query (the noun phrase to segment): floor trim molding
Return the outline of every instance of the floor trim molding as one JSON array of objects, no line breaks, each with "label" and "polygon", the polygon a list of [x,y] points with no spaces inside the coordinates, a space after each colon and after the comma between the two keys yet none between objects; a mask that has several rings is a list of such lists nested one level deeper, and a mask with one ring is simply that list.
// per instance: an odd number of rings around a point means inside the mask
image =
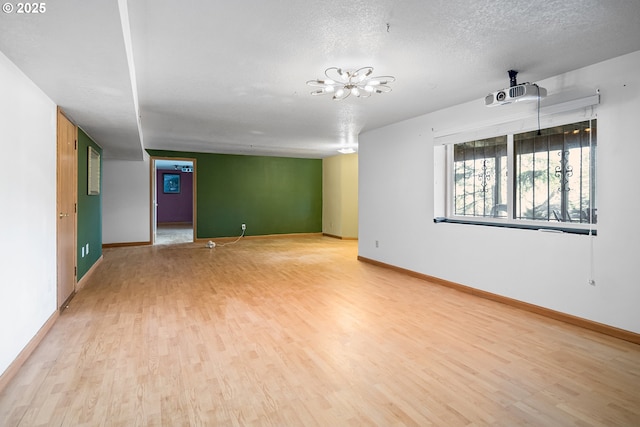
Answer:
[{"label": "floor trim molding", "polygon": [[202,238],[198,238],[194,241],[197,243],[206,243],[210,241],[225,243],[233,241],[248,239],[263,239],[280,238],[303,237],[314,237],[321,236],[323,233],[288,233],[286,234],[280,234],[258,235],[222,237]]},{"label": "floor trim molding", "polygon": [[363,262],[389,269],[420,279],[439,285],[447,287],[483,298],[505,304],[520,309],[587,329],[640,345],[640,334],[600,323],[532,304],[496,294],[484,291],[436,277],[395,266],[371,259],[358,255],[357,259]]},{"label": "floor trim molding", "polygon": [[0,393],[2,392],[24,364],[53,326],[57,320],[60,314],[60,310],[56,310],[49,318],[35,335],[23,349],[14,360],[0,376]]},{"label": "floor trim molding", "polygon": [[104,256],[102,254],[96,261],[76,284],[76,292],[77,292],[83,288],[88,280],[102,262],[104,260]]},{"label": "floor trim molding", "polygon": [[340,236],[328,233],[324,233],[324,231],[322,234],[323,236],[337,239],[344,240],[358,240],[358,237],[348,237]]},{"label": "floor trim molding", "polygon": [[152,242],[148,241],[144,241],[140,242],[133,242],[111,243],[107,243],[102,245],[102,248],[111,248],[120,247],[141,246],[150,246]]}]

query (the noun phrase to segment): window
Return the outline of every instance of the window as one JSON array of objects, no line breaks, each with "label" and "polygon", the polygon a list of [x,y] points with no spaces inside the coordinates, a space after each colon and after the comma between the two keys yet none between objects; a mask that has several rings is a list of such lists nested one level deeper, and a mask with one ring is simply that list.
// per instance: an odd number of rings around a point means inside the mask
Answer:
[{"label": "window", "polygon": [[563,227],[570,223],[581,224],[593,224],[597,223],[595,184],[597,133],[595,119],[524,133],[518,133],[454,144],[451,149],[450,175],[452,184],[450,188],[449,218],[484,221],[488,219],[517,224],[527,221],[546,222],[552,229],[554,224]]},{"label": "window", "polygon": [[522,219],[565,222],[596,223],[597,218],[592,204],[595,200],[595,172],[596,120],[592,120],[543,130],[539,136],[537,131],[514,135],[515,179],[515,218]]},{"label": "window", "polygon": [[454,216],[471,216],[490,217],[506,216],[507,190],[507,139],[505,135],[500,137],[462,143],[454,145]]}]

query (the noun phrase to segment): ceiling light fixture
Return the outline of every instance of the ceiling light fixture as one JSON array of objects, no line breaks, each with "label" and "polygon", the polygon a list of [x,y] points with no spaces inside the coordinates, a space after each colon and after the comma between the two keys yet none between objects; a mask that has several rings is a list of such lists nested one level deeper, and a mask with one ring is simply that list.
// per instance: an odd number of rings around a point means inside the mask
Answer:
[{"label": "ceiling light fixture", "polygon": [[342,154],[351,154],[356,152],[356,150],[354,148],[346,147],[338,150],[336,150]]},{"label": "ceiling light fixture", "polygon": [[319,79],[307,81],[307,85],[320,88],[310,93],[316,95],[333,94],[332,99],[337,100],[341,100],[346,98],[351,95],[362,98],[366,98],[370,96],[374,93],[386,93],[392,90],[387,84],[396,80],[391,76],[382,76],[372,77],[373,67],[364,67],[356,70],[350,69],[343,69],[335,67],[330,67],[325,70],[325,75],[327,78],[323,80]]}]

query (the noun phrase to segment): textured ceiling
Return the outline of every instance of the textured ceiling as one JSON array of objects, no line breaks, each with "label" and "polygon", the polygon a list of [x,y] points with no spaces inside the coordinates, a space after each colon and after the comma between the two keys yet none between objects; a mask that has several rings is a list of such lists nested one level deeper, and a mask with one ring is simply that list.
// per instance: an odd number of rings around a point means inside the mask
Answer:
[{"label": "textured ceiling", "polygon": [[[495,0],[489,1],[435,0],[269,1],[248,0],[235,2],[205,0],[185,2],[161,0],[112,1],[58,0],[47,4],[47,12],[38,16],[7,14],[0,15],[0,49],[104,148],[106,158],[140,159],[143,148],[171,150],[320,158],[337,154],[338,147],[357,146],[358,133],[457,104],[482,98],[489,92],[508,86],[507,69],[519,70],[518,80],[532,82],[640,49],[640,0],[578,0],[548,1]],[[326,67],[356,68],[372,65],[376,74],[396,76],[392,93],[335,101],[327,97],[312,97],[305,81],[321,77]]]}]

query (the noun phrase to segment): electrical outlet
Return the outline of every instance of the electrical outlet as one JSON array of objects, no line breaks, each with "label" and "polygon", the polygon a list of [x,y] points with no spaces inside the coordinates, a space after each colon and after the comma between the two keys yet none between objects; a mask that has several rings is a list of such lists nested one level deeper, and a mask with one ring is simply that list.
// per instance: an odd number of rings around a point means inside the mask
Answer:
[{"label": "electrical outlet", "polygon": [[377,240],[375,240],[375,247],[378,248],[379,246],[379,241]]},{"label": "electrical outlet", "polygon": [[246,229],[246,224],[242,223],[244,224],[241,224],[241,228],[244,232]]}]

